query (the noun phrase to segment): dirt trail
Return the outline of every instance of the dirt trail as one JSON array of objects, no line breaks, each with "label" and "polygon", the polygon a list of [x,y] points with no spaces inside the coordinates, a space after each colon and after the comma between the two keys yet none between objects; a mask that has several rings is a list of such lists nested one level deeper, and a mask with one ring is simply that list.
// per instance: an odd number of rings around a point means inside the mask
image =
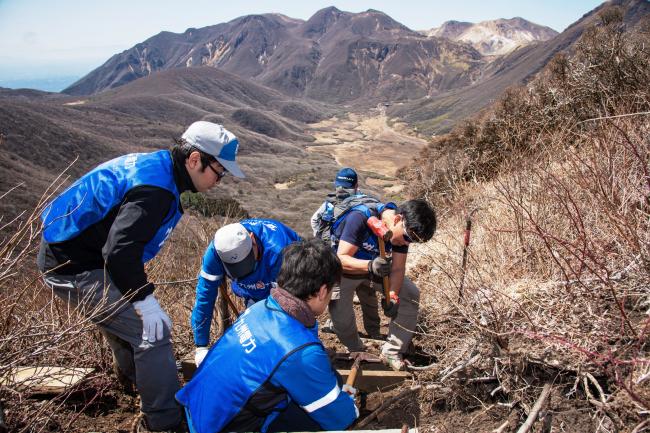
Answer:
[{"label": "dirt trail", "polygon": [[395,177],[397,170],[401,167],[408,164],[427,143],[424,139],[415,136],[412,130],[402,123],[391,123],[386,115],[383,107],[366,114],[349,113],[345,118],[335,117],[312,125],[312,133],[317,140],[308,149],[314,152],[324,153],[331,156],[342,166],[348,166],[372,174],[364,176],[364,181],[369,185],[374,187],[383,188],[386,193],[398,193],[403,187]]}]

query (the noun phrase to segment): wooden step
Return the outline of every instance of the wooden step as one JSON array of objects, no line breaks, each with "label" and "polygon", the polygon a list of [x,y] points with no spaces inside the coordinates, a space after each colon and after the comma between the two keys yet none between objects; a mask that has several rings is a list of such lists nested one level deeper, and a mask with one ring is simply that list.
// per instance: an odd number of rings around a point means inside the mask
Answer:
[{"label": "wooden step", "polygon": [[[354,387],[365,392],[374,392],[378,390],[384,391],[399,385],[412,377],[410,373],[401,371],[385,370],[374,370],[366,369],[364,370],[362,365],[362,369],[357,374]],[[351,372],[347,369],[337,369],[337,371],[341,376],[344,383]]]},{"label": "wooden step", "polygon": [[[369,369],[364,369],[362,363],[362,368],[356,379],[355,386],[359,390],[367,392],[373,392],[379,389],[385,390],[398,385],[412,377],[410,373],[404,372],[396,372],[388,369],[380,364],[369,364]],[[196,370],[196,366],[193,359],[186,359],[181,362],[181,368],[185,381],[189,381]],[[350,369],[337,369],[336,371],[340,374],[344,383],[350,373]],[[386,369],[377,370],[382,367]]]},{"label": "wooden step", "polygon": [[50,366],[22,366],[16,368],[12,375],[4,378],[0,378],[0,385],[11,386],[26,390],[35,394],[58,394],[63,392],[69,388],[78,384],[86,378],[89,374],[93,372],[93,368],[77,368]]}]

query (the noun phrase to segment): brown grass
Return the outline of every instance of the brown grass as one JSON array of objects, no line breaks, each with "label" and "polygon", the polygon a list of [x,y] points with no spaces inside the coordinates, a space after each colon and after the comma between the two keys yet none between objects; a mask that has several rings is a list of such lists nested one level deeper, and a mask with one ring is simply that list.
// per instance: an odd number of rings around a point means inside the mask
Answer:
[{"label": "brown grass", "polygon": [[[601,25],[587,32],[573,58],[558,57],[542,76],[523,89],[512,90],[485,117],[469,122],[436,141],[423,155],[427,160],[407,172],[414,193],[426,196],[441,209],[441,230],[422,252],[425,257],[416,270],[423,291],[421,331],[415,341],[438,361],[418,377],[434,391],[437,404],[422,403],[420,409],[435,418],[436,409],[459,410],[480,422],[467,430],[486,431],[507,422],[510,431],[522,423],[545,383],[553,383],[552,400],[547,406],[545,419],[558,431],[630,431],[645,422],[650,408],[650,359],[648,355],[650,263],[650,107],[648,34],[632,35],[624,33],[614,11],[603,17]],[[465,220],[471,213],[473,224],[467,269],[461,266]],[[569,408],[574,412],[570,420],[564,413]]]}]

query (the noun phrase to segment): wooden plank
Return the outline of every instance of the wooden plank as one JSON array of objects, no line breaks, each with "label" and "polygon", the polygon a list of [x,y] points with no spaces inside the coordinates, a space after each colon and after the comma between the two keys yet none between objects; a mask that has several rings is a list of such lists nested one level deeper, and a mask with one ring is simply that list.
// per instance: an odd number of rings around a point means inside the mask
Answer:
[{"label": "wooden plank", "polygon": [[[406,380],[412,378],[411,374],[403,371],[383,370],[377,370],[363,369],[364,365],[362,363],[362,369],[357,375],[354,387],[364,392],[376,392],[378,389],[385,390],[398,386]],[[343,382],[345,382],[351,370],[343,369],[337,369],[337,372],[341,375]]]},{"label": "wooden plank", "polygon": [[17,387],[38,394],[59,394],[83,381],[89,374],[93,372],[93,368],[76,368],[49,366],[25,366],[16,368],[12,375],[4,378],[0,378],[0,385]]},{"label": "wooden plank", "polygon": [[[363,391],[369,392],[373,392],[380,388],[383,390],[399,385],[406,380],[411,378],[411,374],[404,372],[397,372],[390,370],[375,370],[382,365],[378,364],[368,364],[369,367],[374,369],[364,369],[366,364],[362,364],[362,370],[357,376],[355,387]],[[186,359],[181,362],[183,376],[186,381],[190,380],[196,369],[193,359]],[[336,369],[341,376],[344,383],[350,373],[350,369]]]}]

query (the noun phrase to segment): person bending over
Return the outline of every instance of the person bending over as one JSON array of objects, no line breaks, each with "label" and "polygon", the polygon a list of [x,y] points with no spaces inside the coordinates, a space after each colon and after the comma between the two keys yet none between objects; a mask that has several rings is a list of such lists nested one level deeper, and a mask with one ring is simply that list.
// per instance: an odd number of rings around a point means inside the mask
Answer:
[{"label": "person bending over", "polygon": [[267,298],[271,290],[275,285],[282,261],[282,249],[288,245],[301,239],[291,228],[277,221],[269,219],[248,219],[240,222],[226,225],[217,230],[213,240],[205,251],[196,289],[196,298],[191,317],[191,323],[196,347],[195,352],[195,363],[199,366],[208,351],[211,324],[215,303],[219,293],[219,286],[228,276],[231,280],[231,286],[233,293],[244,300],[246,307]]}]

